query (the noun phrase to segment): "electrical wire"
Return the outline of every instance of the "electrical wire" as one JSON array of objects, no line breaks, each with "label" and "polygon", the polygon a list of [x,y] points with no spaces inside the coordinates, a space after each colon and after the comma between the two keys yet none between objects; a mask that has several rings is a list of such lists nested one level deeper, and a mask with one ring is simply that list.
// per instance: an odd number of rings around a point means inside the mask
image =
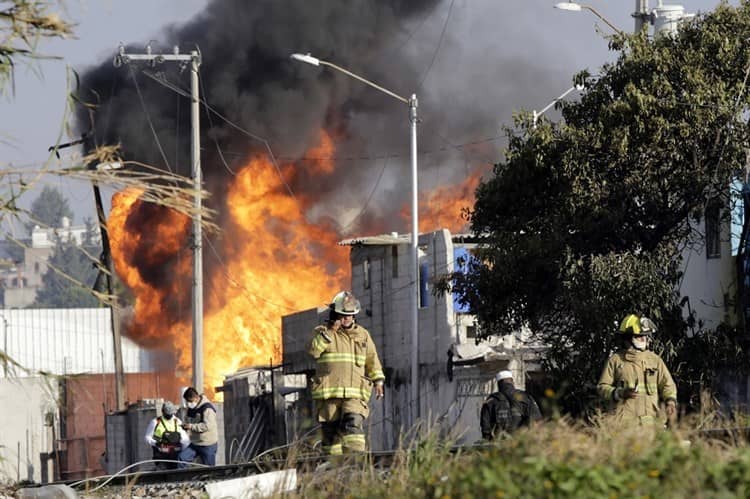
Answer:
[{"label": "electrical wire", "polygon": [[[263,144],[270,159],[280,179],[285,186],[290,195],[297,201],[297,197],[284,177],[279,166],[275,155],[268,140],[245,129],[228,118],[208,104],[203,98],[199,97],[199,102],[203,103],[206,109],[214,114],[223,121],[233,128],[239,131],[248,137],[253,139]],[[187,97],[191,98],[189,94],[178,86],[174,85],[165,78],[143,71],[143,73],[166,87]]]},{"label": "electrical wire", "polygon": [[[222,163],[225,168],[231,175],[236,176],[236,172],[229,167],[225,158],[222,150],[214,134],[209,134],[214,142],[217,152]],[[201,101],[206,109],[206,113],[207,119],[209,123],[209,129],[213,129],[213,121],[211,117],[211,113],[207,104],[207,99],[204,97]],[[203,81],[202,73],[199,72],[200,95],[205,96],[207,95]]]},{"label": "electrical wire", "polygon": [[[103,483],[94,488],[86,492],[91,493],[101,489],[118,476],[122,474],[127,470],[142,464],[150,463],[163,462],[174,463],[174,460],[150,459],[148,460],[143,460],[129,465],[123,468],[111,475],[103,475],[96,477],[87,478],[73,483],[68,486],[72,487],[76,487],[84,483],[92,481],[97,481],[104,478],[108,478]],[[193,467],[200,467],[209,468],[212,466],[196,463],[183,463]]]},{"label": "electrical wire", "polygon": [[206,242],[222,268],[223,268],[225,276],[231,283],[243,290],[247,295],[264,302],[275,307],[293,312],[295,309],[288,305],[281,305],[268,300],[259,295],[252,293],[243,285],[237,281],[231,276],[225,263],[215,247],[208,237],[204,237],[205,242]]},{"label": "electrical wire", "polygon": [[437,44],[431,60],[429,65],[423,75],[417,87],[417,93],[421,89],[433,66],[439,53],[449,20],[454,6],[455,0],[451,0],[448,12]]},{"label": "electrical wire", "polygon": [[382,168],[380,172],[376,182],[373,187],[366,201],[357,215],[346,226],[342,228],[342,232],[347,232],[359,219],[363,215],[372,199],[374,194],[378,187],[389,162],[389,157],[386,157]]},{"label": "electrical wire", "polygon": [[[343,156],[304,156],[300,157],[276,156],[270,148],[270,144],[267,140],[244,129],[220,113],[207,103],[203,97],[198,99],[209,112],[218,116],[221,120],[254,140],[263,142],[280,175],[280,170],[277,165],[277,160],[288,161],[347,161],[374,160],[392,158],[407,157],[411,154],[386,153],[378,155]],[[505,135],[496,135],[459,144],[453,144],[442,135],[436,134],[450,147],[443,147],[424,152],[418,152],[420,156],[470,146],[497,141],[505,138]],[[158,76],[146,70],[142,70],[143,74],[153,79],[167,88],[187,98],[191,98],[188,92],[168,80],[163,76]],[[246,153],[221,151],[223,155],[245,156]],[[287,185],[287,189],[291,192],[291,188]],[[424,121],[424,115],[420,118]]]},{"label": "electrical wire", "polygon": [[151,120],[150,115],[144,101],[136,75],[131,66],[129,65],[128,67],[140,101],[142,109],[145,115],[151,131],[154,137],[157,146],[164,162],[170,172],[173,173],[170,164],[162,147],[158,136]]}]

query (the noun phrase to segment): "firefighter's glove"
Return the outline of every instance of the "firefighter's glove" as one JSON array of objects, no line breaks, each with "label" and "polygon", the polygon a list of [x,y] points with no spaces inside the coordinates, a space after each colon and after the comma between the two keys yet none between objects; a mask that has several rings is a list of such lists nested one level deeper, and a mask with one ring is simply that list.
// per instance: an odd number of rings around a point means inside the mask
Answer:
[{"label": "firefighter's glove", "polygon": [[626,388],[617,388],[614,393],[614,399],[618,401],[623,400],[633,399],[637,397],[638,393],[637,389],[631,388]]}]

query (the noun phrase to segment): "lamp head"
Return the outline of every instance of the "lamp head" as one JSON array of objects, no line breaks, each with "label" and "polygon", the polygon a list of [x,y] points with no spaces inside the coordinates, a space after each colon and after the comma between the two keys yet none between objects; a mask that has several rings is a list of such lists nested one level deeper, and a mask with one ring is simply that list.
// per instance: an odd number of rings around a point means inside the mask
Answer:
[{"label": "lamp head", "polygon": [[115,162],[106,162],[100,163],[96,165],[95,169],[99,171],[112,170],[117,170],[123,168],[123,164],[122,163],[118,161],[113,161]]},{"label": "lamp head", "polygon": [[556,4],[555,3],[554,8],[555,8],[563,10],[574,11],[581,11],[582,8],[581,5],[575,2],[560,2]]},{"label": "lamp head", "polygon": [[320,60],[316,58],[311,56],[310,53],[306,54],[294,53],[290,55],[292,59],[310,64],[316,66],[320,65]]}]

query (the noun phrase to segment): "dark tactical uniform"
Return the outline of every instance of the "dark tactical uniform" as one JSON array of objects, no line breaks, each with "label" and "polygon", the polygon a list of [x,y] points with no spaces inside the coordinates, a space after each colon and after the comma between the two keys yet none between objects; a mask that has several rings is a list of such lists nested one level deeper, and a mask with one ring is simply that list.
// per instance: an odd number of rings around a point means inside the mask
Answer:
[{"label": "dark tactical uniform", "polygon": [[508,434],[512,433],[522,426],[530,426],[533,421],[541,420],[541,413],[534,399],[524,391],[516,388],[511,383],[500,383],[500,390],[488,396],[482,407],[480,423],[483,439],[492,440],[500,434],[504,433]]}]

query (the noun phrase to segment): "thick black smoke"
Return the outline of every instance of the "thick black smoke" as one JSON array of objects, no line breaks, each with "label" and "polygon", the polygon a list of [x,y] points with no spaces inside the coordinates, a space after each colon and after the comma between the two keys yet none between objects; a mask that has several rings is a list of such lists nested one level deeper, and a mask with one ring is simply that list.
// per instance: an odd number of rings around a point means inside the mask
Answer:
[{"label": "thick black smoke", "polygon": [[[202,53],[201,92],[207,103],[239,127],[267,140],[280,161],[299,159],[317,140],[321,127],[337,132],[337,172],[331,179],[306,175],[306,160],[297,160],[298,172],[291,184],[292,191],[319,199],[309,216],[328,216],[344,227],[365,203],[383,168],[385,172],[359,224],[350,224],[349,231],[361,230],[366,220],[389,220],[387,230],[406,230],[406,223],[393,215],[409,201],[409,129],[407,106],[335,71],[289,60],[292,52],[308,52],[371,79],[405,97],[417,92],[420,102],[420,186],[425,190],[459,181],[479,164],[498,161],[503,141],[487,142],[471,149],[453,146],[497,135],[501,119],[509,121],[511,108],[548,99],[566,87],[576,67],[564,72],[538,60],[525,49],[501,41],[512,32],[520,17],[498,17],[490,30],[482,19],[505,11],[478,12],[492,3],[438,0],[254,0],[214,0],[187,25],[169,27],[152,45],[155,52],[168,52],[176,44],[184,53],[197,46]],[[184,89],[189,89],[189,71],[180,72],[174,63],[156,66],[130,65],[114,68],[110,59],[83,73],[80,90],[81,97],[99,104],[95,119],[96,143],[121,143],[125,157],[189,175],[190,149],[189,100],[147,76],[146,72]],[[207,185],[219,201],[228,177],[245,162],[250,152],[265,151],[265,146],[202,108],[202,163]],[[81,133],[89,129],[89,116],[81,110],[79,125]],[[144,52],[145,42],[128,46],[128,52]],[[511,8],[528,11],[524,1]],[[149,127],[154,126],[158,142]]]},{"label": "thick black smoke", "polygon": [[[201,97],[230,123],[201,107],[202,168],[213,207],[223,213],[226,190],[235,174],[253,154],[267,154],[266,145],[245,133],[266,139],[279,163],[295,165],[289,187],[299,199],[314,200],[305,213],[310,222],[332,223],[342,236],[409,230],[408,220],[398,215],[410,202],[410,126],[407,105],[326,67],[315,67],[291,60],[290,53],[307,52],[355,72],[407,98],[415,92],[419,99],[419,178],[421,193],[460,183],[480,166],[487,167],[500,159],[504,140],[486,140],[500,136],[499,126],[510,121],[513,108],[540,108],[568,87],[578,67],[559,65],[561,46],[546,30],[537,31],[540,6],[526,0],[212,0],[202,13],[185,25],[168,27],[151,42],[154,53],[169,52],[177,44],[183,54],[198,46],[201,53]],[[121,144],[125,158],[190,176],[190,104],[183,91],[189,89],[189,73],[172,62],[155,66],[129,64],[114,68],[111,57],[81,75],[80,98],[97,105],[93,131],[96,144]],[[158,251],[154,222],[162,217],[161,208],[145,206],[129,217],[128,229],[139,233],[138,246],[128,258],[148,284],[163,290],[164,324],[186,321],[190,311],[190,276],[177,271],[182,257]],[[335,173],[325,176],[312,174],[306,151],[318,143],[321,128],[335,134]],[[254,244],[234,239],[231,230],[204,248],[231,255],[233,245]],[[89,131],[89,113],[82,109],[77,117],[80,133]],[[206,275],[213,275],[222,264],[220,259],[205,258]],[[129,53],[145,53],[145,40],[126,47]],[[190,252],[187,239],[181,255]]]}]

